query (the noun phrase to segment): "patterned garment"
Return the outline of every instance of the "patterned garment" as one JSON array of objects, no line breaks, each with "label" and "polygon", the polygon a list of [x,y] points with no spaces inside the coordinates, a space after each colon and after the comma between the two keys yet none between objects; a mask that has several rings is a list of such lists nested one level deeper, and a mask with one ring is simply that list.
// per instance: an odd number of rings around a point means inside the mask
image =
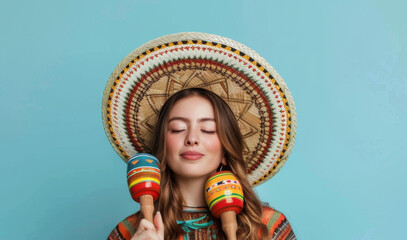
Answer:
[{"label": "patterned garment", "polygon": [[[185,233],[179,240],[209,240],[216,239],[216,235],[219,227],[216,225],[210,212],[207,208],[184,208],[183,216],[185,220],[183,221],[177,221],[177,223],[181,225]],[[269,207],[263,207],[263,213],[262,222],[267,225],[272,240],[296,240],[296,238],[289,223],[283,214]],[[125,219],[116,226],[109,236],[107,240],[130,240],[135,233],[136,229],[135,226],[136,218],[135,213]]]}]

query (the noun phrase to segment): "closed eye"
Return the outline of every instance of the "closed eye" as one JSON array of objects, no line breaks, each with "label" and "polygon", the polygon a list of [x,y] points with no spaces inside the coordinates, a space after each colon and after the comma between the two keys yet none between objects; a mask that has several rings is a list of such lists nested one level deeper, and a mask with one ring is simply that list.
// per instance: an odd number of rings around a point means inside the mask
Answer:
[{"label": "closed eye", "polygon": [[174,129],[169,131],[172,133],[179,133],[185,130],[183,129]]},{"label": "closed eye", "polygon": [[200,130],[204,133],[210,134],[214,134],[217,132],[215,131],[211,131],[202,129]]}]

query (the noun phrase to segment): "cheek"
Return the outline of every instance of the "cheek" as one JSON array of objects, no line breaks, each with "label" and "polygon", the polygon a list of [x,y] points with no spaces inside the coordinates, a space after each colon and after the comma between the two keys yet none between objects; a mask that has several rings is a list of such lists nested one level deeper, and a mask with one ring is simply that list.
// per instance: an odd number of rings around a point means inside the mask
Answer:
[{"label": "cheek", "polygon": [[179,143],[179,139],[178,139],[177,135],[171,134],[167,134],[166,137],[166,149],[169,154],[171,154],[177,151]]},{"label": "cheek", "polygon": [[223,155],[223,148],[219,139],[216,135],[216,138],[215,135],[212,139],[208,139],[205,143],[207,150],[208,150],[214,153],[220,153],[218,154]]}]

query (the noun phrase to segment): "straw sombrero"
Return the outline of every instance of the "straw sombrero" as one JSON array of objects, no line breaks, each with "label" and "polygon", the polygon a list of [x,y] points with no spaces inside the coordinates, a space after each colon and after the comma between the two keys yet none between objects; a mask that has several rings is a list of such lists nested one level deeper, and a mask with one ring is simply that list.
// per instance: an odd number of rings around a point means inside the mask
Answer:
[{"label": "straw sombrero", "polygon": [[294,143],[296,127],[296,115],[294,103],[286,84],[270,64],[255,52],[247,47],[230,39],[215,35],[203,33],[187,32],[160,37],[145,44],[133,51],[122,60],[110,76],[103,95],[102,110],[104,128],[111,144],[120,157],[126,162],[133,155],[139,152],[150,152],[149,144],[159,111],[164,103],[172,94],[183,89],[195,87],[204,88],[212,91],[224,99],[231,108],[236,117],[244,139],[245,146],[243,153],[247,163],[248,177],[253,186],[261,184],[276,174],[285,163],[292,149]]}]

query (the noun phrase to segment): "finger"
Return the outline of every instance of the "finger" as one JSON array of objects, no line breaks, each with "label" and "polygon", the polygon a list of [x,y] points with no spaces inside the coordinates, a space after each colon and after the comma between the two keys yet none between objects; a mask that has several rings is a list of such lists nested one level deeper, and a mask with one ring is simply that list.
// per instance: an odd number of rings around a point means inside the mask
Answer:
[{"label": "finger", "polygon": [[139,224],[138,229],[145,231],[147,230],[151,230],[155,231],[155,226],[149,221],[145,219],[142,219]]},{"label": "finger", "polygon": [[132,236],[131,240],[142,240],[140,239],[147,240],[160,240],[155,232],[156,231],[151,230],[147,230],[142,232],[137,232]]},{"label": "finger", "polygon": [[162,217],[159,211],[158,210],[154,218],[154,224],[156,228],[157,233],[161,238],[162,240],[164,237],[164,226],[163,222]]}]

